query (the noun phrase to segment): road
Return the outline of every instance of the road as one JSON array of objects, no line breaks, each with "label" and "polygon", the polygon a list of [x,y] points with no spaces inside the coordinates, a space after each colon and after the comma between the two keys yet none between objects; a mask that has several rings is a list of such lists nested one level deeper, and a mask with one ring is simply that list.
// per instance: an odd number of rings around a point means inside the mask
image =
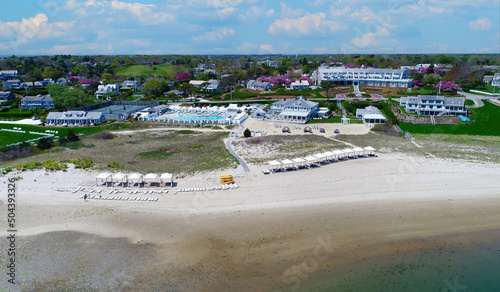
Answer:
[{"label": "road", "polygon": [[[245,172],[250,172],[250,170],[248,166],[244,160],[234,151],[231,144],[235,137],[229,137],[226,141],[226,147],[229,151],[238,161],[243,168]],[[236,136],[239,136],[244,131],[245,127],[241,124],[240,127],[239,131],[238,131]]]}]

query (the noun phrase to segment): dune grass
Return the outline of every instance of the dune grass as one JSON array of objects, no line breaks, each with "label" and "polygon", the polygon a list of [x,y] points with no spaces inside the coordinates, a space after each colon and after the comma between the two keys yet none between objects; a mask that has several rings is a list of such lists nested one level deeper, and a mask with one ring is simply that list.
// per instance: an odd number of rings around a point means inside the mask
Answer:
[{"label": "dune grass", "polygon": [[119,171],[147,173],[151,172],[160,173],[164,172],[177,173],[188,173],[212,170],[237,166],[237,161],[224,146],[223,139],[229,136],[227,132],[196,133],[187,135],[171,130],[166,131],[142,132],[122,135],[118,134],[117,138],[110,140],[101,140],[90,137],[85,138],[80,142],[91,147],[82,147],[73,150],[62,147],[57,147],[37,155],[0,163],[1,168],[27,162],[53,159],[59,161],[71,161],[76,158],[91,159],[94,163],[94,168],[104,170],[113,171],[107,164],[115,162],[124,166]]}]

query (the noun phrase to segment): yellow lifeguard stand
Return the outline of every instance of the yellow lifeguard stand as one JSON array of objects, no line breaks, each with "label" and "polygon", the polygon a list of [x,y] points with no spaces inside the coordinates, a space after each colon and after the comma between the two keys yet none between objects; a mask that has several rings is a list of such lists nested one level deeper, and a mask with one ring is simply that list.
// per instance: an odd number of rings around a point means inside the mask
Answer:
[{"label": "yellow lifeguard stand", "polygon": [[220,183],[223,185],[230,184],[234,183],[234,179],[232,175],[221,175],[220,178]]}]

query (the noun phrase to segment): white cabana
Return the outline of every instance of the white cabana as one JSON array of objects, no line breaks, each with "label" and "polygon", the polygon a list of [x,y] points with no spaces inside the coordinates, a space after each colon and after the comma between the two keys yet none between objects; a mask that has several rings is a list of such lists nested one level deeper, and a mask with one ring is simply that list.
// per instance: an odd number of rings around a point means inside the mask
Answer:
[{"label": "white cabana", "polygon": [[355,154],[355,155],[359,156],[363,156],[365,154],[365,150],[364,149],[359,147],[355,147],[353,150]]},{"label": "white cabana", "polygon": [[365,152],[365,155],[374,155],[375,149],[373,147],[369,146],[364,148]]},{"label": "white cabana", "polygon": [[112,176],[113,187],[115,183],[122,184],[122,185],[124,188],[127,184],[128,186],[128,176],[125,174],[121,173],[117,173]]},{"label": "white cabana", "polygon": [[326,158],[326,156],[325,155],[320,153],[321,154],[316,154],[312,156],[316,158],[318,162],[321,162],[325,160]]},{"label": "white cabana", "polygon": [[271,170],[275,170],[280,169],[281,163],[275,160],[273,161],[271,161],[267,164],[269,164]]},{"label": "white cabana", "polygon": [[112,178],[112,174],[110,173],[100,173],[96,178],[96,182],[97,186],[99,184],[98,181],[100,181],[107,186],[108,186],[108,179],[111,184],[113,182]]},{"label": "white cabana", "polygon": [[292,160],[298,168],[299,167],[303,167],[305,162],[307,161],[301,158],[295,158],[293,159]]},{"label": "white cabana", "polygon": [[327,152],[323,153],[323,154],[327,160],[333,160],[336,155],[332,152]]},{"label": "white cabana", "polygon": [[308,165],[312,165],[316,163],[317,160],[318,159],[313,156],[306,156],[308,157],[303,158],[307,161]]},{"label": "white cabana", "polygon": [[344,152],[341,150],[334,150],[333,152],[336,157],[337,160],[342,159],[340,158],[344,157]]},{"label": "white cabana", "polygon": [[137,185],[140,186],[144,181],[143,175],[138,173],[134,173],[128,176],[128,181],[133,183],[137,182]]},{"label": "white cabana", "polygon": [[160,181],[163,186],[163,183],[169,183],[171,187],[172,185],[173,187],[173,174],[169,173],[163,173],[160,177]]},{"label": "white cabana", "polygon": [[286,159],[282,161],[281,162],[281,163],[285,169],[288,168],[290,168],[294,166],[294,162],[292,160]]},{"label": "white cabana", "polygon": [[144,176],[144,181],[151,184],[152,185],[153,183],[157,184],[160,183],[158,174],[154,173],[149,173]]},{"label": "white cabana", "polygon": [[346,157],[348,158],[353,156],[354,155],[354,151],[351,149],[344,149],[343,152],[345,156]]}]

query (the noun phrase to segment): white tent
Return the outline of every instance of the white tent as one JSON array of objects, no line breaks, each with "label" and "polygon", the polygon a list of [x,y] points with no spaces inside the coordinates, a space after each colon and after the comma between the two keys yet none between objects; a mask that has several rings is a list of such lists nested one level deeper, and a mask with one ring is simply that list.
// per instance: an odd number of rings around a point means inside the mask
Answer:
[{"label": "white tent", "polygon": [[173,185],[173,174],[169,173],[164,173],[160,176],[160,180],[162,184],[166,182],[169,182],[172,187]]},{"label": "white tent", "polygon": [[139,185],[144,182],[143,175],[138,173],[134,173],[128,176],[129,183],[130,182],[134,182],[136,181],[138,185]]},{"label": "white tent", "polygon": [[354,151],[351,149],[344,149],[343,152],[346,157],[349,157],[354,155]]},{"label": "white tent", "polygon": [[270,161],[268,164],[270,165],[270,169],[273,170],[279,169],[281,165],[281,163],[275,160],[274,161]]},{"label": "white tent", "polygon": [[113,186],[116,183],[120,184],[121,183],[123,184],[121,185],[125,187],[128,182],[128,178],[126,174],[121,173],[117,173],[112,176]]},{"label": "white tent", "polygon": [[310,165],[314,164],[317,160],[318,159],[313,156],[308,156],[306,157],[305,158],[305,159],[309,165]]},{"label": "white tent", "polygon": [[341,150],[334,150],[333,152],[337,159],[337,160],[343,157],[344,156],[344,152]]},{"label": "white tent", "polygon": [[373,155],[375,150],[373,147],[369,146],[364,148],[365,152],[365,155]]},{"label": "white tent", "polygon": [[318,159],[316,160],[319,162],[320,162],[325,160],[326,158],[327,157],[323,154],[316,154],[312,156]]},{"label": "white tent", "polygon": [[149,173],[144,176],[144,180],[145,182],[154,183],[159,183],[159,178],[158,174],[154,173]]},{"label": "white tent", "polygon": [[293,166],[294,162],[292,160],[286,159],[282,161],[281,160],[281,164],[282,164],[284,168],[293,167],[294,165]]},{"label": "white tent", "polygon": [[359,156],[364,155],[365,151],[364,149],[359,147],[355,147],[353,150],[356,156],[357,155]]},{"label": "white tent", "polygon": [[304,159],[300,158],[295,158],[291,160],[297,165],[295,166],[299,167],[303,166],[306,161]]},{"label": "white tent", "polygon": [[327,160],[330,160],[334,159],[335,155],[333,152],[326,152],[322,154],[325,156]]},{"label": "white tent", "polygon": [[108,184],[108,180],[109,178],[109,182],[113,182],[112,178],[112,174],[110,173],[100,173],[96,178],[96,184],[98,184],[98,180],[101,180],[101,182],[106,184],[107,186]]}]

